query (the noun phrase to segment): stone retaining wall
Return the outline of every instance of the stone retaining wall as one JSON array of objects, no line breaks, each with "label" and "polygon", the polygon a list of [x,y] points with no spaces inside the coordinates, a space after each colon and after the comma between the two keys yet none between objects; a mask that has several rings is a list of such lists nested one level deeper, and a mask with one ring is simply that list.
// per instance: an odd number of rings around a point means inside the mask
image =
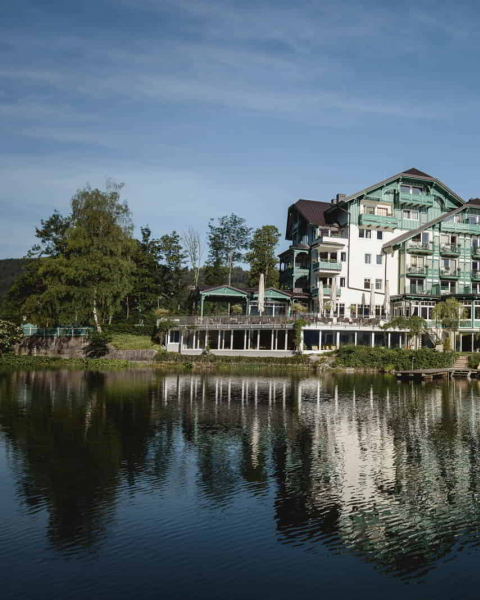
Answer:
[{"label": "stone retaining wall", "polygon": [[[16,354],[22,355],[59,357],[64,358],[84,358],[84,348],[88,343],[85,337],[72,338],[62,337],[48,337],[33,336],[24,338],[20,344],[16,347]],[[152,361],[156,355],[157,351],[153,349],[137,350],[118,350],[111,346],[108,355],[104,358],[134,361]]]}]

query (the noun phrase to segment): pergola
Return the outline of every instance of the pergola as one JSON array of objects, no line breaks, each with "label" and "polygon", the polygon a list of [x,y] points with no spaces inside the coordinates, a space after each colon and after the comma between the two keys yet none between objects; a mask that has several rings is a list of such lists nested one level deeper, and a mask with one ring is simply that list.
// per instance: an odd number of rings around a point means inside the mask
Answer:
[{"label": "pergola", "polygon": [[204,303],[206,298],[219,302],[220,301],[226,302],[237,301],[241,302],[245,301],[245,313],[248,314],[249,299],[249,295],[248,291],[237,288],[227,285],[222,285],[220,286],[216,286],[203,289],[198,292],[200,299],[200,317],[203,317],[204,309]]}]

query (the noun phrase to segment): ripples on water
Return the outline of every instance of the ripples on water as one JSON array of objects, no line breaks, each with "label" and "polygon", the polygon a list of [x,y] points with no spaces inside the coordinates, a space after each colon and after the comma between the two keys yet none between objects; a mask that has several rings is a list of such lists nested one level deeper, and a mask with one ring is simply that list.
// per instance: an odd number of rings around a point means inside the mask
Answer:
[{"label": "ripples on water", "polygon": [[475,581],[480,527],[479,427],[480,423],[480,388],[478,382],[459,381],[428,385],[400,384],[388,377],[332,376],[325,379],[257,376],[167,375],[146,371],[111,373],[44,371],[0,375],[0,568],[3,584],[2,598],[128,598],[240,598],[273,595],[279,598],[316,593],[330,598],[365,590],[373,597],[404,597],[407,583],[422,584],[409,588],[410,597],[476,597],[469,586]]}]

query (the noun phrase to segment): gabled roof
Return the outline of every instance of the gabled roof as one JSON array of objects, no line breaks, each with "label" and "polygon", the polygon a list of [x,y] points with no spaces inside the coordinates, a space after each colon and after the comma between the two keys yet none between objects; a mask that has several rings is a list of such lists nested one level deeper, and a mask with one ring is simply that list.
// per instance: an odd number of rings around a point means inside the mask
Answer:
[{"label": "gabled roof", "polygon": [[244,289],[237,288],[233,286],[225,284],[220,284],[220,285],[204,287],[199,288],[199,293],[202,295],[215,295],[215,292],[218,291],[220,296],[225,295],[229,295],[228,292],[233,292],[240,295],[248,296],[248,291]]},{"label": "gabled roof", "polygon": [[323,226],[327,225],[325,218],[325,211],[332,206],[329,202],[314,201],[310,200],[300,199],[290,208],[296,208],[309,224]]},{"label": "gabled roof", "polygon": [[480,198],[471,198],[470,200],[469,198],[468,204],[479,205],[480,205]]},{"label": "gabled roof", "polygon": [[[342,204],[353,200],[359,196],[364,195],[397,179],[407,176],[415,179],[427,181],[435,183],[446,191],[458,201],[462,204],[465,202],[460,196],[439,180],[415,168],[412,168],[399,173],[386,179],[348,196],[344,198],[340,204]],[[330,208],[335,208],[335,204]]]},{"label": "gabled roof", "polygon": [[449,217],[463,211],[468,208],[468,203],[466,203],[449,212],[441,215],[438,217],[424,224],[416,229],[408,231],[395,238],[394,238],[387,243],[382,246],[382,250],[385,252],[389,250],[403,242],[408,240],[414,237],[420,233]]},{"label": "gabled roof", "polygon": [[402,172],[402,174],[409,175],[411,175],[417,177],[427,178],[431,180],[436,180],[433,177],[415,168],[412,168]]}]

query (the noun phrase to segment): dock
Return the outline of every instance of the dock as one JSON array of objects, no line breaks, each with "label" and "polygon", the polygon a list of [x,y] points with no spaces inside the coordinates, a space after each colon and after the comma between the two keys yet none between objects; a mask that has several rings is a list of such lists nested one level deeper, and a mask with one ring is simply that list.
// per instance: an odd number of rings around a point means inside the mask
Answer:
[{"label": "dock", "polygon": [[417,380],[430,381],[434,379],[444,378],[451,379],[449,378],[461,377],[470,378],[474,377],[476,378],[480,376],[480,370],[467,368],[454,368],[418,369],[414,369],[399,371],[395,372],[397,379],[407,380],[412,379]]}]

